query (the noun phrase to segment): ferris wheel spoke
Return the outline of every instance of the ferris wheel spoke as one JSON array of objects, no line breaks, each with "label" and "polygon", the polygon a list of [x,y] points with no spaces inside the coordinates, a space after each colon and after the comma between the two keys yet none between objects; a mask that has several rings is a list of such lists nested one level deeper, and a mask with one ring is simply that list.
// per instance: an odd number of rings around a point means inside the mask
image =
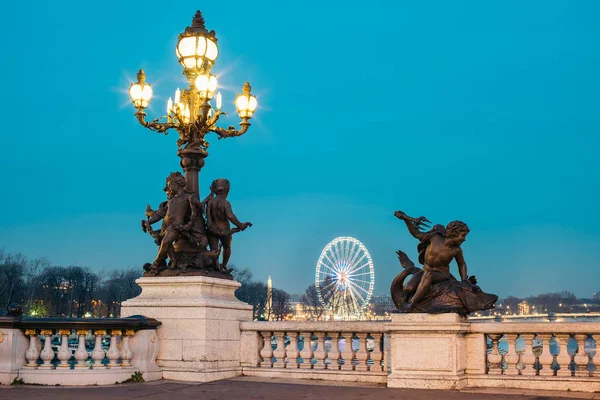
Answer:
[{"label": "ferris wheel spoke", "polygon": [[356,265],[360,264],[366,257],[367,259],[367,253],[364,253],[359,259],[351,263],[351,265],[355,266]]},{"label": "ferris wheel spoke", "polygon": [[353,251],[355,244],[355,242],[353,241],[349,241],[347,242],[345,258],[348,260],[350,260],[351,255]]},{"label": "ferris wheel spoke", "polygon": [[[331,264],[333,266],[337,265],[336,264],[335,260],[338,260],[335,258],[335,254],[334,252],[330,252],[329,254],[327,253],[324,254],[324,258],[328,260]],[[335,259],[333,260],[331,259],[330,256],[330,255]]]},{"label": "ferris wheel spoke", "polygon": [[354,294],[354,291],[361,299],[363,303],[365,302],[365,298],[356,290],[354,289],[360,289],[366,292],[368,296],[368,291],[366,291],[361,287],[353,282],[350,282],[350,286],[351,290]]},{"label": "ferris wheel spoke", "polygon": [[332,274],[337,274],[337,271],[335,269],[328,265],[323,263],[321,263],[321,266],[328,270],[329,270],[334,273]]},{"label": "ferris wheel spoke", "polygon": [[354,278],[355,277],[367,275],[371,275],[371,272],[363,272],[365,273],[352,274],[350,277],[350,279]]},{"label": "ferris wheel spoke", "polygon": [[348,273],[352,275],[366,267],[369,267],[371,264],[371,260],[368,260],[367,262],[361,265],[357,265],[352,268]]},{"label": "ferris wheel spoke", "polygon": [[323,289],[324,297],[325,297],[329,300],[328,301],[335,296],[336,292],[335,288],[332,286],[330,286]]},{"label": "ferris wheel spoke", "polygon": [[360,311],[363,307],[365,303],[358,298],[360,297],[356,295],[358,294],[354,292],[351,292],[351,295],[353,306],[355,310],[354,312],[355,314],[360,312]]},{"label": "ferris wheel spoke", "polygon": [[356,242],[353,241],[350,243],[349,250],[347,257],[350,261],[351,259],[353,254],[354,254],[356,246]]},{"label": "ferris wheel spoke", "polygon": [[369,293],[370,292],[359,285],[351,281],[349,281],[349,282],[351,286],[361,290],[368,295]]},{"label": "ferris wheel spoke", "polygon": [[[356,298],[355,294],[358,295],[358,293],[355,293],[351,287],[350,290],[350,296],[352,300],[355,310],[355,312],[359,310],[360,310],[361,307],[360,307]],[[364,304],[364,299],[362,299],[361,304]],[[358,297],[360,297],[359,295]]]},{"label": "ferris wheel spoke", "polygon": [[332,281],[327,283],[323,286],[322,290],[325,291],[329,289],[335,285],[337,281],[333,280]]},{"label": "ferris wheel spoke", "polygon": [[360,254],[364,254],[359,247],[352,255],[351,259],[350,260],[350,264],[353,265],[357,262],[361,262],[356,260],[359,258],[358,257],[362,255]]},{"label": "ferris wheel spoke", "polygon": [[343,244],[339,242],[337,243],[336,244],[335,249],[338,261],[339,260],[343,260],[342,249]]},{"label": "ferris wheel spoke", "polygon": [[345,259],[345,249],[346,241],[344,240],[339,242],[338,241],[338,245],[340,253],[340,259],[343,260]]},{"label": "ferris wheel spoke", "polygon": [[[324,258],[320,260],[320,262],[322,265],[326,265],[330,268],[334,269],[335,267],[335,262],[334,262],[328,258],[330,257],[324,257]],[[327,260],[328,263],[324,262]]]}]

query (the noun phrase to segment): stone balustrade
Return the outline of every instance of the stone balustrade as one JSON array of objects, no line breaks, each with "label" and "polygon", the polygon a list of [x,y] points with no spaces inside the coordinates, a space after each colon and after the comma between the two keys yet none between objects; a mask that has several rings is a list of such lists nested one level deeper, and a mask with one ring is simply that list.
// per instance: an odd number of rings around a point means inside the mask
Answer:
[{"label": "stone balustrade", "polygon": [[15,379],[21,380],[25,383],[51,385],[77,385],[112,384],[129,379],[135,373],[141,373],[145,380],[161,379],[162,373],[155,363],[159,345],[156,330],[161,322],[140,316],[127,318],[84,319],[70,318],[42,318],[0,317],[0,383],[9,384]]},{"label": "stone balustrade", "polygon": [[384,326],[383,322],[241,322],[242,333],[240,347],[242,370],[242,375],[269,377],[284,377],[294,379],[328,379],[340,381],[368,382],[385,383],[387,378]]},{"label": "stone balustrade", "polygon": [[600,351],[598,351],[600,336],[600,323],[590,322],[528,322],[520,323],[502,322],[492,323],[470,323],[470,329],[467,335],[475,347],[468,353],[471,363],[471,369],[468,380],[470,386],[527,388],[581,391],[600,391]]}]

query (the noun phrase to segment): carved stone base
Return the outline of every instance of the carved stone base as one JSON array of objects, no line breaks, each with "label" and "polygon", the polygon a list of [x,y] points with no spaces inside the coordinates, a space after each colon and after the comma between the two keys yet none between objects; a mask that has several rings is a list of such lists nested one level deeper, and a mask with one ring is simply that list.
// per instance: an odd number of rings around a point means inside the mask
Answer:
[{"label": "carved stone base", "polygon": [[156,363],[163,369],[163,378],[184,381],[208,381],[233,377],[241,375],[240,356],[240,321],[250,321],[252,317],[252,306],[237,300],[233,294],[240,284],[235,281],[204,276],[179,276],[175,277],[144,277],[135,281],[142,287],[142,292],[138,297],[128,300],[122,304],[121,313],[123,317],[138,314],[155,318],[163,323],[157,331],[160,342],[160,347]]},{"label": "carved stone base", "polygon": [[390,331],[391,339],[391,373],[388,377],[388,387],[401,388],[440,389],[460,389],[467,385],[467,376],[465,372],[467,365],[465,334],[469,326],[465,319],[456,314],[430,314],[413,313],[409,314],[392,314],[392,322],[385,324],[385,329]]},{"label": "carved stone base", "polygon": [[146,277],[177,277],[198,276],[216,278],[220,279],[233,280],[233,276],[231,274],[223,273],[218,271],[210,270],[189,270],[184,272],[174,269],[168,269],[160,271],[156,275],[149,272],[145,272],[143,276]]}]

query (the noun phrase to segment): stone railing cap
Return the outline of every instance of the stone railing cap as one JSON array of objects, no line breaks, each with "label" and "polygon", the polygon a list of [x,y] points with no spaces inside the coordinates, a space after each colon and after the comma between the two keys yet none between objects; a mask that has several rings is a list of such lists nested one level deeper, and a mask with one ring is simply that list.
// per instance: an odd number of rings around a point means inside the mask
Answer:
[{"label": "stone railing cap", "polygon": [[150,329],[154,329],[161,325],[161,322],[155,319],[139,315],[135,315],[125,318],[76,318],[54,317],[43,318],[27,317],[0,317],[0,328],[27,329],[124,329],[135,329],[139,330]]}]

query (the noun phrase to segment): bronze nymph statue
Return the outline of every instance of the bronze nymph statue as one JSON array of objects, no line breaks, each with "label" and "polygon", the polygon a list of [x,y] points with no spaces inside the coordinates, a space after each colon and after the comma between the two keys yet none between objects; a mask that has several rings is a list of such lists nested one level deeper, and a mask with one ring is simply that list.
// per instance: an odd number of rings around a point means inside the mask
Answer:
[{"label": "bronze nymph statue", "polygon": [[[428,231],[423,231],[422,227],[429,227],[425,224],[430,222],[425,217],[413,218],[400,211],[396,211],[394,215],[405,222],[410,234],[418,240],[419,262],[423,265],[422,269],[415,266],[405,253],[401,251],[397,251],[400,262],[404,269],[393,281],[391,287],[391,294],[393,302],[400,312],[441,313],[457,313],[465,316],[474,311],[491,309],[499,298],[495,295],[484,293],[479,287],[474,276],[468,276],[466,264],[461,247],[470,231],[465,222],[457,221],[450,222],[445,228],[441,225],[435,225]],[[453,259],[457,261],[461,281],[458,281],[450,272],[450,263]],[[407,283],[403,283],[409,275],[413,275]]]}]

